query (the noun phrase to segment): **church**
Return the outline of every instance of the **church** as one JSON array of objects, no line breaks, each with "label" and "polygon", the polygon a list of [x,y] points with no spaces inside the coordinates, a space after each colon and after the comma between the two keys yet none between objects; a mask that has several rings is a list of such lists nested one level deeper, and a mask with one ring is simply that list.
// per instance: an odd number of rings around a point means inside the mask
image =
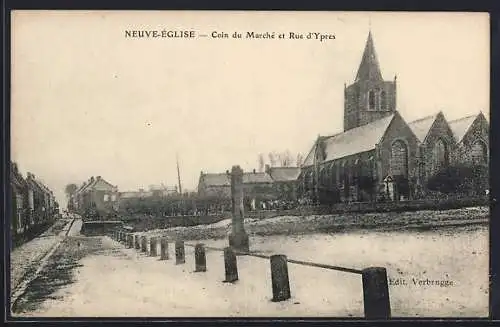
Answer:
[{"label": "church", "polygon": [[[458,176],[467,170],[472,176],[467,179],[473,183],[480,181],[482,185],[476,186],[475,192],[483,195],[487,188],[489,153],[489,124],[485,116],[481,113],[448,122],[442,112],[407,123],[397,109],[397,77],[387,81],[383,78],[376,53],[372,34],[370,30],[354,82],[350,86],[344,85],[344,104],[343,131],[329,136],[318,136],[304,161],[299,178],[302,194],[306,197],[324,203],[380,201],[395,201],[438,196],[444,180],[450,180],[451,171],[458,171]],[[473,174],[478,171],[486,172],[479,177]]]}]

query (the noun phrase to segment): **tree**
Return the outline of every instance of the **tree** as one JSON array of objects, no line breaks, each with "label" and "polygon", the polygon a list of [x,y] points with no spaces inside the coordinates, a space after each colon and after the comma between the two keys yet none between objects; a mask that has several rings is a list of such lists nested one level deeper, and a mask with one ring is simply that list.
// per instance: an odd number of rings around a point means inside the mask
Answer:
[{"label": "tree", "polygon": [[72,183],[65,186],[65,192],[68,197],[70,197],[76,192],[77,188],[78,188],[76,184]]},{"label": "tree", "polygon": [[271,152],[268,154],[269,160],[271,167],[274,167],[276,164],[276,154],[272,152]]},{"label": "tree", "polygon": [[263,172],[265,167],[264,155],[261,152],[258,156],[259,172]]},{"label": "tree", "polygon": [[303,157],[301,153],[298,153],[297,155],[296,162],[296,166],[299,167],[303,164]]},{"label": "tree", "polygon": [[291,154],[289,150],[284,151],[286,152],[280,153],[279,158],[280,156],[280,162],[282,167],[289,167],[293,165],[293,159]]}]

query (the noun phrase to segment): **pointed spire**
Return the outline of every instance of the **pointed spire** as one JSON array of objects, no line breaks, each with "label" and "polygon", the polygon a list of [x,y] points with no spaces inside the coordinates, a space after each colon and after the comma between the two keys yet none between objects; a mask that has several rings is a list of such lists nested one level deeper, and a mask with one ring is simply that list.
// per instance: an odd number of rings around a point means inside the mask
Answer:
[{"label": "pointed spire", "polygon": [[371,31],[370,29],[367,40],[360,65],[356,77],[355,81],[364,80],[372,80],[381,81],[383,80],[380,69],[375,50]]}]

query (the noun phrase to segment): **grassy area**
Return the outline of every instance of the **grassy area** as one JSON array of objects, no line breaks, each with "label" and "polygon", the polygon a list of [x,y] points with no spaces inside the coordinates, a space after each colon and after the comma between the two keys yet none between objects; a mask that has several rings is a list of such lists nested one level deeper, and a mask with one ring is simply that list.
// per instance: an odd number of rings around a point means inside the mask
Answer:
[{"label": "grassy area", "polygon": [[[365,213],[354,213],[327,215],[297,216],[282,216],[265,219],[245,219],[245,228],[248,234],[261,236],[278,235],[292,235],[322,232],[332,233],[353,230],[381,230],[432,229],[456,225],[481,224],[488,224],[490,214],[488,206],[437,211],[424,210],[415,212]],[[173,238],[179,237],[188,240],[215,239],[226,238],[230,228],[230,219],[222,222],[210,225],[202,225],[190,227],[182,227],[151,231],[147,234],[160,235],[166,235]]]}]

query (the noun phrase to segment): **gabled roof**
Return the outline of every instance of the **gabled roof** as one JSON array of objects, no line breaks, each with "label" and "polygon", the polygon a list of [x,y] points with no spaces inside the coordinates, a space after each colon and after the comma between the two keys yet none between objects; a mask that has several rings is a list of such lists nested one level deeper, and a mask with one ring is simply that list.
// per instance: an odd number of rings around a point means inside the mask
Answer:
[{"label": "gabled roof", "polygon": [[272,183],[273,181],[270,175],[264,172],[248,172],[243,174],[243,183]]},{"label": "gabled roof", "polygon": [[[391,114],[391,115],[362,126],[348,130],[344,132],[330,136],[320,138],[319,142],[323,144],[325,155],[324,161],[330,161],[341,158],[375,149],[376,144],[380,142],[390,124],[395,116],[395,114]],[[314,164],[314,155],[318,142],[316,142],[305,161],[303,166],[309,166]]]},{"label": "gabled roof", "polygon": [[279,182],[288,181],[292,181],[297,180],[299,175],[300,175],[300,168],[298,167],[271,167],[269,170],[269,174],[271,177],[273,181]]},{"label": "gabled roof", "polygon": [[116,189],[116,186],[113,185],[102,178],[103,177],[98,176],[97,178],[94,178],[89,181],[86,185],[81,188],[78,192],[84,192],[90,189],[94,188],[99,184],[104,185],[110,187],[108,188]]},{"label": "gabled roof", "polygon": [[201,176],[201,180],[208,186],[230,186],[230,175],[226,173],[206,173],[208,174],[204,174]]},{"label": "gabled roof", "polygon": [[381,81],[383,80],[378,61],[376,54],[373,40],[372,35],[370,30],[365,47],[355,81],[364,80],[372,80]]},{"label": "gabled roof", "polygon": [[417,137],[420,142],[423,142],[427,136],[430,130],[439,114],[438,112],[437,114],[431,115],[408,123],[408,125]]},{"label": "gabled roof", "polygon": [[15,162],[11,162],[10,167],[11,178],[11,182],[13,182],[19,185],[19,186],[24,187],[27,185],[25,180],[20,172],[19,172],[17,164]]},{"label": "gabled roof", "polygon": [[[208,186],[231,186],[231,175],[226,173],[209,173],[201,175],[200,179]],[[270,175],[264,172],[247,172],[243,174],[243,184],[262,183],[272,183],[273,181]]]},{"label": "gabled roof", "polygon": [[458,143],[459,142],[463,139],[463,138],[478,116],[477,114],[473,115],[454,120],[449,122],[449,125]]}]

